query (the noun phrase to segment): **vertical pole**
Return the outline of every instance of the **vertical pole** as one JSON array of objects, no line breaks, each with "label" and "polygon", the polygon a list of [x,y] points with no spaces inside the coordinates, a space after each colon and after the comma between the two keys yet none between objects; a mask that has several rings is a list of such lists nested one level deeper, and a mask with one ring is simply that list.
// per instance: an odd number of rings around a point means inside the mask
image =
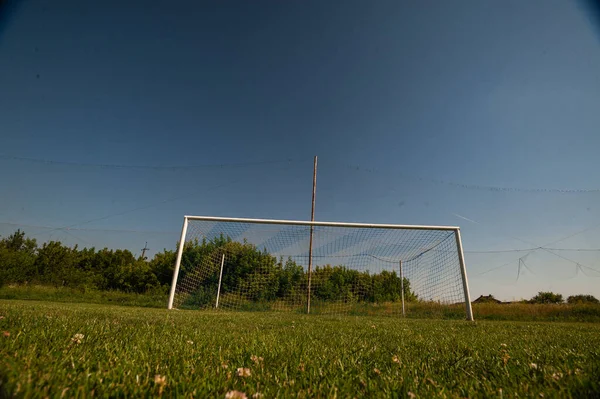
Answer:
[{"label": "vertical pole", "polygon": [[185,243],[185,238],[187,230],[188,225],[188,221],[187,217],[184,217],[184,221],[182,229],[176,261],[175,269],[174,270],[172,282],[168,304],[168,309],[172,309],[178,275],[182,258],[182,255]]},{"label": "vertical pole", "polygon": [[224,262],[225,258],[225,254],[223,253],[221,261],[220,269],[220,273],[219,278],[217,295],[216,299],[216,303],[215,308],[218,308],[219,302],[220,293],[222,277]]},{"label": "vertical pole", "polygon": [[[311,293],[312,262],[313,244],[313,238],[314,226],[310,225],[310,230],[309,253],[308,277],[307,298],[307,314],[310,313]],[[311,221],[314,222],[315,207],[316,189],[317,167],[317,156],[314,157],[313,178],[312,203],[311,214]]]},{"label": "vertical pole", "polygon": [[405,317],[405,307],[404,288],[404,278],[403,273],[402,262],[400,259],[399,264],[400,272],[401,286],[401,290],[402,310],[402,316]]},{"label": "vertical pole", "polygon": [[467,320],[472,321],[474,320],[471,303],[467,274],[462,243],[460,229],[455,229],[455,236],[457,247],[461,271],[463,287],[467,316]]}]

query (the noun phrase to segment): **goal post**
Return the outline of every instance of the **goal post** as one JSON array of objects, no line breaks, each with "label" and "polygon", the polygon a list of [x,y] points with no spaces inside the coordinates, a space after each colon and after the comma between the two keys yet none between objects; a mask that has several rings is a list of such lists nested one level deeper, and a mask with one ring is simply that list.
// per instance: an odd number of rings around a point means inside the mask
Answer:
[{"label": "goal post", "polygon": [[351,223],[214,217],[203,216],[185,216],[179,243],[168,304],[168,308],[192,309],[213,308],[232,310],[256,310],[289,311],[316,314],[340,314],[399,315],[410,311],[411,307],[423,303],[458,306],[464,303],[467,320],[473,320],[467,275],[459,227],[442,226]]}]

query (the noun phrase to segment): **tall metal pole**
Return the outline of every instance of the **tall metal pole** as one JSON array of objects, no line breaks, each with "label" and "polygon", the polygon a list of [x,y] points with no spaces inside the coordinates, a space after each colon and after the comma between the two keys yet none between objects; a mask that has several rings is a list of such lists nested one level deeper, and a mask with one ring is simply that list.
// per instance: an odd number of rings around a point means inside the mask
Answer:
[{"label": "tall metal pole", "polygon": [[177,281],[181,263],[183,250],[184,249],[186,232],[187,232],[188,222],[188,218],[184,216],[184,221],[182,229],[176,261],[175,269],[174,270],[172,282],[168,304],[168,309],[172,309]]},{"label": "tall metal pole", "polygon": [[460,229],[457,228],[455,231],[455,237],[458,251],[458,255],[460,264],[463,287],[467,317],[467,320],[472,321],[474,320],[471,303],[468,281],[465,262]]},{"label": "tall metal pole", "polygon": [[[309,253],[308,277],[307,298],[307,314],[310,313],[311,293],[312,262],[313,246],[313,238],[314,226],[310,225],[310,230]],[[312,200],[311,217],[311,222],[314,222],[315,206],[316,190],[317,168],[317,156],[314,157],[313,180]]]},{"label": "tall metal pole", "polygon": [[402,311],[402,316],[405,317],[405,308],[404,289],[404,280],[403,273],[402,262],[400,259],[399,264],[400,271],[401,287],[401,291]]},{"label": "tall metal pole", "polygon": [[225,254],[223,253],[221,261],[220,269],[220,273],[219,278],[217,295],[216,299],[216,303],[215,308],[218,308],[219,302],[220,293],[222,278],[223,269],[225,257]]}]

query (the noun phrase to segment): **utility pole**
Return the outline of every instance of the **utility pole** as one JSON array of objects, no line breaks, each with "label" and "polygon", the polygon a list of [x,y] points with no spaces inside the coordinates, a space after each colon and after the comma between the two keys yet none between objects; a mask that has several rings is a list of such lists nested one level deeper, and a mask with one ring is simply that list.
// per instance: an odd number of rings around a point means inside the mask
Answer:
[{"label": "utility pole", "polygon": [[141,259],[143,260],[147,259],[145,257],[145,252],[150,249],[148,248],[147,247],[147,243],[146,241],[145,246],[142,250],[142,252]]},{"label": "utility pole", "polygon": [[[311,225],[310,230],[309,253],[308,277],[307,302],[307,314],[310,313],[311,289],[312,264],[313,242],[313,234],[314,226]],[[311,218],[311,222],[314,222],[315,206],[316,190],[317,168],[317,155],[314,158],[313,176],[312,199]]]}]

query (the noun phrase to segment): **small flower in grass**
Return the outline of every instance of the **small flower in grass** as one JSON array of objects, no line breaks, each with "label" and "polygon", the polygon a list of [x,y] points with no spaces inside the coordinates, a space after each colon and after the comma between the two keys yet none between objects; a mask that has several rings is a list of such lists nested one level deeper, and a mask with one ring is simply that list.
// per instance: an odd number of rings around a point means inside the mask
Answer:
[{"label": "small flower in grass", "polygon": [[193,345],[194,342],[191,340],[187,340],[187,344],[192,345]]},{"label": "small flower in grass", "polygon": [[537,370],[538,368],[537,364],[535,363],[530,363],[530,365],[529,365],[531,369]]},{"label": "small flower in grass", "polygon": [[242,377],[247,377],[251,376],[251,370],[248,368],[238,368],[236,372],[237,376]]},{"label": "small flower in grass", "polygon": [[381,371],[379,369],[375,368],[374,367],[373,371],[375,374],[380,375],[381,373]]},{"label": "small flower in grass", "polygon": [[230,391],[225,394],[225,399],[247,399],[247,397],[245,393],[240,391],[234,390],[232,391]]},{"label": "small flower in grass", "polygon": [[563,377],[563,374],[559,372],[557,373],[553,373],[552,376],[553,379],[558,381],[559,380]]},{"label": "small flower in grass", "polygon": [[4,331],[3,334],[4,337],[8,337],[10,336],[10,332],[6,331]]},{"label": "small flower in grass", "polygon": [[411,399],[413,399],[417,396],[412,392],[410,390],[407,394],[407,396]]},{"label": "small flower in grass", "polygon": [[166,384],[166,376],[156,375],[155,374],[154,380],[155,386],[156,384],[159,388],[159,396],[163,394],[162,393]]},{"label": "small flower in grass", "polygon": [[221,366],[223,369],[227,369],[228,368],[228,364],[226,362],[222,362]]},{"label": "small flower in grass", "polygon": [[375,325],[371,325],[371,328],[374,329],[377,327]]},{"label": "small flower in grass", "polygon": [[400,360],[397,355],[395,355],[392,357],[392,361],[395,363],[400,364]]},{"label": "small flower in grass", "polygon": [[255,355],[252,355],[251,357],[251,361],[252,361],[256,364],[258,364],[264,360],[263,357],[259,357]]},{"label": "small flower in grass", "polygon": [[503,343],[501,343],[500,346],[506,348],[507,346],[507,344]]},{"label": "small flower in grass", "polygon": [[77,344],[80,344],[84,338],[85,336],[83,334],[77,333],[72,337],[71,341]]}]

